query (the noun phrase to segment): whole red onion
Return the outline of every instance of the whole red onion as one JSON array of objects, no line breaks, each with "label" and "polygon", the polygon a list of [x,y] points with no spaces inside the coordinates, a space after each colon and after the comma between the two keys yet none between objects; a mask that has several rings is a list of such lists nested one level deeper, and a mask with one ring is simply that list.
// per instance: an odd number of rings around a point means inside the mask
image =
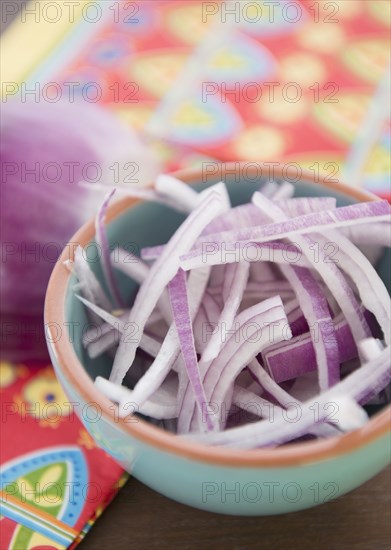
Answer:
[{"label": "whole red onion", "polygon": [[10,360],[38,360],[47,357],[43,326],[43,310],[46,287],[52,270],[61,250],[75,231],[94,214],[102,199],[102,192],[97,191],[98,186],[121,185],[120,179],[128,171],[135,183],[141,184],[154,177],[158,170],[156,163],[132,132],[106,111],[92,104],[63,102],[51,103],[43,101],[37,103],[14,100],[3,104],[1,122],[1,204],[0,208],[1,248],[1,288],[0,292],[1,346],[3,358]]}]

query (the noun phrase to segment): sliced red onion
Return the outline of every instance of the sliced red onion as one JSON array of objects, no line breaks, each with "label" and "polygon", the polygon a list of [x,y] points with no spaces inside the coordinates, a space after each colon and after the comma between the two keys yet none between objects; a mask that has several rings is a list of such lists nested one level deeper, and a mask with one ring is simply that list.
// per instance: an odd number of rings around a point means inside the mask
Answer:
[{"label": "sliced red onion", "polygon": [[[190,431],[190,427],[195,411],[195,402],[188,383],[180,389],[178,398],[179,406],[178,433],[186,433]],[[236,326],[235,331],[243,326],[247,322],[251,321],[256,315],[265,311],[265,307],[280,306],[281,300],[277,297],[247,309],[238,315],[235,321]],[[205,312],[208,322],[208,329],[212,329],[202,333],[202,339],[205,340],[205,345],[210,339],[213,331],[216,327],[220,316],[220,310],[214,306],[213,300],[205,300],[209,296],[206,292],[204,298]],[[203,380],[212,363],[211,361],[204,361],[201,356],[199,367]],[[224,340],[223,354],[226,344]]]},{"label": "sliced red onion", "polygon": [[[257,228],[261,224],[268,224],[270,219],[252,204],[247,204],[238,206],[220,215],[209,224],[205,228],[201,234],[202,237],[211,236],[233,232],[239,229],[247,230],[251,227]],[[334,209],[336,203],[335,199],[327,197],[315,198],[301,198],[286,199],[275,202],[288,216],[296,216],[311,215],[315,212],[321,212]],[[163,252],[165,245],[157,245],[159,246],[146,247],[141,250],[141,256],[143,260],[149,261],[157,259]],[[197,243],[202,242],[199,238]]]},{"label": "sliced red onion", "polygon": [[[86,346],[91,343],[95,342],[108,333],[117,330],[109,323],[105,322],[96,327],[96,325],[83,332],[82,339],[82,343]],[[112,314],[122,322],[126,321],[128,315],[127,311],[119,314]]]},{"label": "sliced red onion", "polygon": [[[89,357],[94,358],[111,349],[114,345],[119,343],[121,334],[119,330],[112,329],[111,331],[104,334],[98,339],[86,345]],[[156,357],[161,347],[161,342],[157,340],[153,337],[145,333],[144,333],[140,342],[140,348],[152,357]]]},{"label": "sliced red onion", "polygon": [[206,290],[202,300],[202,303],[207,313],[209,319],[212,323],[217,324],[219,317],[220,319],[221,310],[219,306],[215,300],[212,294],[207,290]]},{"label": "sliced red onion", "polygon": [[280,200],[273,199],[273,203],[275,203],[277,207],[281,209],[288,218],[295,218],[301,216],[313,214],[315,212],[331,211],[336,209],[336,199],[331,197],[301,197],[299,198]]},{"label": "sliced red onion", "polygon": [[[250,264],[250,276],[249,281],[252,282],[259,282],[257,283],[267,282],[272,280],[276,280],[278,277],[278,273],[271,262],[255,262]],[[218,267],[217,265],[213,270]]]},{"label": "sliced red onion", "polygon": [[[278,294],[280,292],[285,292],[288,296],[293,294],[292,288],[289,282],[285,280],[270,280],[259,283],[260,282],[249,282],[246,287],[245,292],[249,294],[254,293],[270,293],[274,295]],[[232,285],[232,280],[227,269],[227,276],[223,287],[217,286],[210,288],[208,292],[213,297],[223,294],[224,296],[224,286],[230,288]],[[245,261],[237,264],[230,264],[226,267],[236,268],[243,263],[248,270],[248,262]],[[222,297],[224,302],[225,302],[227,298]],[[234,268],[230,273],[235,272]]]},{"label": "sliced red onion", "polygon": [[[230,331],[239,306],[243,296],[243,292],[247,282],[249,273],[249,264],[244,263],[233,266],[230,274],[226,274],[228,283],[225,285],[226,299],[224,307],[220,314],[219,309],[214,305],[214,301],[206,295],[206,302],[204,305],[204,323],[207,323],[212,331],[211,338],[208,338],[208,343],[204,342],[204,329],[206,325],[197,328],[198,343],[198,347],[203,349],[200,361],[201,368],[203,368],[211,362],[218,354],[223,344],[222,333],[222,327],[224,326],[226,330]],[[182,404],[188,384],[184,384],[179,395],[179,402]],[[180,425],[184,417],[180,418]],[[211,334],[209,329],[208,334]]]},{"label": "sliced red onion", "polygon": [[[265,301],[239,314],[235,321],[235,330],[227,333],[231,335],[224,344],[218,357],[211,362],[200,361],[199,366],[208,402],[210,402],[214,391],[219,379],[230,360],[236,354],[235,359],[230,365],[231,370],[239,369],[238,374],[248,363],[243,363],[242,359],[249,353],[254,353],[254,358],[264,346],[270,345],[270,339],[275,337],[277,342],[283,337],[290,338],[290,331],[280,298],[276,296]],[[190,430],[189,420],[193,417],[194,401],[188,399],[190,393],[187,392],[180,410],[178,430],[186,432]],[[247,325],[250,334],[249,338],[253,338],[253,332],[262,331],[258,341],[245,340],[243,343],[243,332]],[[271,323],[275,323],[271,328],[275,333],[269,334]],[[198,424],[202,421],[202,417],[198,417]],[[236,376],[231,378],[231,382],[235,379]],[[219,392],[216,397],[222,396]],[[217,403],[219,408],[222,403]]]},{"label": "sliced red onion", "polygon": [[[128,323],[102,309],[89,301],[78,295],[75,296],[87,307],[102,319],[108,323],[121,334],[125,335],[126,339],[128,330],[130,328],[132,333],[134,332],[134,327],[130,327]],[[139,347],[154,357],[160,348],[160,344],[144,332],[139,341]],[[139,336],[134,335],[134,339]]]},{"label": "sliced red onion", "polygon": [[[287,265],[281,267],[282,272],[292,285],[308,325],[312,327],[311,336],[318,367],[318,380],[321,391],[335,384],[339,379],[339,370],[340,360],[334,325],[330,316],[327,301],[318,282],[309,270],[301,267],[292,267]],[[277,222],[287,220],[286,215],[282,210],[260,194],[256,193],[253,198],[254,204],[273,221]]]},{"label": "sliced red onion", "polygon": [[319,236],[319,242],[326,247],[330,239],[338,245],[337,258],[338,266],[347,273],[356,286],[360,295],[361,300],[365,308],[372,312],[376,317],[383,332],[386,344],[389,345],[391,341],[391,301],[387,290],[383,282],[372,265],[364,255],[354,244],[341,234],[335,231],[329,231],[326,237]]},{"label": "sliced red onion", "polygon": [[[376,222],[389,221],[391,205],[386,201],[374,201],[367,203],[360,203],[328,211],[324,211],[297,217],[286,221],[273,223],[266,225],[233,231],[228,231],[208,236],[208,241],[198,239],[193,249],[181,257],[181,267],[185,270],[193,269],[206,264],[211,265],[218,265],[222,263],[230,263],[235,261],[233,252],[238,252],[238,245],[269,242],[278,239],[294,237],[322,230],[340,228],[360,224],[369,224]],[[222,254],[231,256],[222,259]]]},{"label": "sliced red onion", "polygon": [[224,302],[224,306],[217,324],[217,329],[213,334],[202,355],[202,360],[207,362],[212,360],[217,357],[222,345],[221,330],[224,326],[226,330],[230,330],[242,299],[249,275],[249,262],[241,262],[243,263],[233,265],[234,269],[231,277],[227,277],[228,284],[225,284],[223,291]]},{"label": "sliced red onion", "polygon": [[304,334],[309,330],[308,323],[305,317],[302,313],[299,306],[295,311],[288,315],[288,319],[291,329],[293,337]]},{"label": "sliced red onion", "polygon": [[81,296],[76,294],[76,296],[83,304],[97,315],[107,323],[121,332],[124,332],[125,322],[120,318],[112,314],[107,311]]},{"label": "sliced red onion", "polygon": [[293,399],[299,400],[302,402],[306,402],[307,400],[315,398],[319,393],[317,386],[317,372],[312,372],[296,378],[293,382],[289,392]]},{"label": "sliced red onion", "polygon": [[[83,345],[87,345],[98,340],[103,336],[108,333],[116,330],[108,323],[103,323],[98,326],[94,326],[85,331],[83,331],[82,340]],[[146,328],[152,327],[156,323],[160,323],[162,319],[160,313],[155,310],[148,321]],[[111,313],[125,323],[127,319],[129,314],[128,310],[122,312],[122,310],[120,310]]]},{"label": "sliced red onion", "polygon": [[91,302],[107,310],[111,309],[111,305],[110,302],[91,269],[85,256],[85,252],[79,245],[75,252],[73,267],[74,272],[79,282],[78,288],[82,291],[83,295]]},{"label": "sliced red onion", "polygon": [[[123,273],[141,285],[144,282],[148,275],[150,270],[150,266],[134,255],[120,248],[112,252],[111,258],[113,265]],[[167,292],[165,289],[162,294],[158,299],[157,306],[169,326],[172,322],[172,318],[171,309]]]},{"label": "sliced red onion", "polygon": [[[284,342],[272,348],[266,349],[263,354],[264,364],[270,374],[277,383],[279,383],[296,378],[305,374],[316,370],[317,366],[317,362],[315,352],[310,333],[301,334],[288,342]],[[335,327],[335,332],[340,358],[340,362],[348,361],[357,357],[357,348],[349,326],[345,320],[341,320]]]},{"label": "sliced red onion", "polygon": [[189,186],[171,175],[163,174],[157,177],[155,184],[156,191],[169,198],[181,205],[186,212],[191,212],[198,203],[200,195]]},{"label": "sliced red onion", "polygon": [[[248,368],[250,373],[265,391],[278,403],[285,409],[292,405],[292,400],[297,401],[298,405],[301,405],[300,401],[294,400],[291,395],[275,382],[269,375],[256,358],[250,362]],[[326,424],[320,424],[311,428],[309,433],[321,437],[325,437],[335,435],[339,432],[336,427]]]},{"label": "sliced red onion", "polygon": [[[292,439],[296,439],[304,435],[317,423],[327,421],[330,414],[328,405],[332,404],[335,408],[335,414],[334,419],[345,432],[362,427],[368,420],[367,414],[356,402],[352,397],[341,394],[333,395],[333,401],[325,401],[324,396],[319,398],[317,402],[311,401],[298,405],[292,401],[290,408],[283,414],[276,415],[272,422],[265,420],[226,430],[222,432],[206,434],[192,434],[188,436],[200,442],[216,445],[220,445],[244,449],[250,449],[258,447],[274,447]],[[286,419],[297,415],[298,419],[293,422]],[[318,410],[318,415],[314,414],[314,410]]]},{"label": "sliced red onion", "polygon": [[204,334],[205,328],[210,324],[206,312],[204,305],[201,303],[197,314],[194,320],[193,327],[193,331],[195,343],[196,350],[198,354],[201,354],[205,346],[205,341]]},{"label": "sliced red onion", "polygon": [[[230,209],[219,216],[208,225],[203,231],[202,236],[206,236],[214,233],[232,230],[237,230],[240,228],[247,229],[250,227],[269,223],[268,218],[261,213],[253,204],[247,203]],[[331,210],[336,207],[336,199],[327,197],[313,197],[305,198],[301,197],[295,198],[282,198],[282,194],[280,200],[273,200],[289,217],[293,217],[306,214],[311,214],[319,211]]]},{"label": "sliced red onion", "polygon": [[105,217],[110,201],[116,190],[115,188],[107,194],[97,214],[95,222],[95,238],[100,251],[100,256],[102,269],[106,283],[114,303],[118,306],[124,305],[112,267],[110,256],[110,250],[105,227]]},{"label": "sliced red onion", "polygon": [[[77,286],[82,292],[86,277],[92,279],[92,292],[82,300],[101,322],[99,335],[91,330],[82,338],[88,354],[94,357],[119,345],[112,375],[117,380],[125,374],[139,346],[151,357],[152,365],[140,354],[127,379],[133,390],[105,384],[107,394],[125,415],[125,403],[134,402],[134,408],[157,425],[178,433],[192,433],[192,437],[205,443],[248,448],[274,446],[306,436],[329,437],[362,425],[367,416],[357,404],[372,403],[375,396],[381,396],[391,377],[390,347],[383,349],[380,342],[368,338],[372,332],[377,337],[381,328],[388,344],[391,325],[390,298],[371,264],[345,234],[365,241],[364,226],[371,235],[370,258],[378,258],[381,239],[375,240],[369,221],[374,220],[378,228],[390,227],[390,206],[382,202],[336,208],[333,198],[291,198],[293,187],[289,184],[271,185],[253,196],[253,203],[232,208],[224,184],[220,183],[196,195],[178,180],[162,178],[154,194],[192,213],[167,245],[145,249],[142,253],[154,264],[148,265],[138,260],[128,269],[118,268],[142,285],[130,314],[102,307],[102,288],[78,258],[78,269],[83,271]],[[128,319],[136,322],[140,332],[132,346],[124,346],[121,337]],[[163,321],[167,285],[170,289],[175,323]],[[337,264],[329,263],[325,248],[330,241],[338,243]],[[252,401],[259,409],[247,418],[252,424],[242,425],[240,409],[247,411]],[[330,416],[329,402],[339,406],[337,425]],[[276,342],[272,346],[264,327],[273,328]],[[245,257],[249,244],[261,257]],[[105,204],[100,211],[100,231],[103,226]],[[286,421],[298,410],[300,415],[293,422]],[[190,271],[188,278],[180,268],[182,264]],[[264,369],[259,360],[264,362],[276,381]],[[216,247],[207,248],[215,237]],[[117,256],[124,259],[126,252],[120,251]],[[260,303],[264,295],[273,297]]]},{"label": "sliced red onion", "polygon": [[[219,278],[223,279],[224,266],[245,261],[255,265],[268,263],[285,264],[303,267],[311,267],[310,263],[302,253],[301,249],[293,243],[288,243],[275,241],[264,243],[237,243],[236,249],[223,251],[220,257],[217,255],[209,258],[209,253],[213,254],[210,249],[206,249],[205,262],[200,263],[197,267],[207,264],[214,268],[222,268],[218,276],[214,279],[214,283],[210,286],[217,286],[220,282]],[[155,260],[155,254],[159,255],[163,250],[163,246],[158,250],[146,248],[141,251],[143,259],[146,261]],[[278,277],[274,275],[274,281]]]},{"label": "sliced red onion", "polygon": [[211,273],[209,283],[209,288],[212,289],[213,287],[217,287],[221,288],[224,282],[225,270],[226,269],[225,265],[221,265],[215,267],[211,269]]},{"label": "sliced red onion", "polygon": [[274,200],[272,201],[275,201],[283,199],[289,199],[293,197],[295,190],[294,185],[289,182],[286,182],[286,181],[281,184],[278,187],[272,196],[267,197]]},{"label": "sliced red onion", "polygon": [[276,182],[272,180],[270,180],[263,184],[260,190],[265,196],[272,199],[280,187],[280,185]]},{"label": "sliced red onion", "polygon": [[[210,367],[205,378],[205,389],[210,395],[210,403],[216,403],[220,406],[223,402],[229,409],[230,403],[231,392],[233,388],[232,380],[235,380],[238,375],[248,364],[259,353],[270,344],[270,334],[263,334],[258,340],[257,333],[259,329],[250,327],[247,336],[248,339],[239,345],[227,364],[223,365],[219,378],[212,391],[209,390],[212,386],[210,375],[213,367]],[[278,319],[272,319],[270,322],[273,328],[273,341],[281,341],[290,337],[290,332],[287,331],[287,321],[285,316]],[[261,317],[254,318],[254,325],[259,324],[264,329],[269,328],[270,310]],[[250,340],[255,337],[255,341]],[[206,415],[207,420],[210,415]]]},{"label": "sliced red onion", "polygon": [[[391,350],[388,346],[378,355],[377,355],[343,380],[351,393],[354,397],[361,405],[365,405],[381,391],[389,385],[391,380],[391,371],[390,362]],[[362,341],[358,344],[359,350],[364,356],[368,353],[368,348],[365,343],[371,338]],[[368,373],[369,369],[372,372]]]},{"label": "sliced red onion", "polygon": [[87,352],[88,356],[93,360],[109,350],[113,349],[113,347],[118,345],[120,338],[120,332],[112,328],[109,332],[102,334],[100,338],[96,340],[85,345]]},{"label": "sliced red onion", "polygon": [[342,233],[351,241],[356,244],[371,245],[377,247],[391,247],[391,223],[389,222],[375,222],[368,226],[354,226],[343,228]]},{"label": "sliced red onion", "polygon": [[293,319],[294,319],[301,314],[298,301],[296,298],[292,298],[292,299],[284,304],[284,306],[285,312],[288,318],[289,321],[291,317]]},{"label": "sliced red onion", "polygon": [[[235,384],[232,401],[234,405],[245,411],[249,411],[256,415],[266,419],[270,422],[274,422],[278,418],[290,418],[287,411],[294,403],[300,406],[301,404],[288,395],[287,408],[281,407],[260,396],[249,389],[245,389]],[[325,424],[319,424],[308,429],[308,433],[317,437],[323,438],[339,434],[340,432],[336,427]]]},{"label": "sliced red onion", "polygon": [[[231,207],[231,201],[225,183],[221,181],[205,189],[199,193],[198,204],[207,198],[210,193],[217,192],[220,198],[222,209],[221,207],[222,212],[229,210]],[[201,235],[203,234],[204,228],[201,233]],[[213,223],[213,219],[212,221],[209,223]]]},{"label": "sliced red onion", "polygon": [[[318,250],[319,260],[314,262],[313,253],[313,246],[317,244],[310,236],[298,234],[295,238],[303,253],[311,263],[312,268],[316,269],[334,296],[346,318],[356,342],[371,336],[371,332],[364,316],[362,309],[357,301],[353,292],[343,275],[335,264],[328,262],[325,254],[322,249]],[[319,383],[322,390],[336,382],[339,377],[339,353],[333,324],[329,314],[324,308],[322,316],[318,319],[311,319],[306,315],[311,313],[303,311],[310,327],[316,322],[316,326],[319,330],[320,338],[313,338],[314,347],[318,363]],[[284,216],[283,212],[260,194],[256,193],[253,198],[254,203],[264,212],[268,212],[271,218],[275,220],[281,220]],[[290,268],[286,266],[281,268],[284,272],[289,268],[289,277],[294,270],[299,277],[304,275],[302,268]],[[329,341],[324,340],[326,335]],[[296,297],[300,300],[298,293]],[[320,212],[319,217],[324,213]]]},{"label": "sliced red onion", "polygon": [[[188,214],[188,212],[180,202],[153,189],[147,188],[125,187],[116,187],[117,195],[137,199],[158,203],[182,213]],[[104,184],[87,182],[89,183],[79,182],[80,187],[84,187],[96,192],[106,192],[115,188]]]},{"label": "sliced red onion", "polygon": [[[215,303],[213,299],[210,298],[207,292],[206,292],[202,303],[194,324],[194,334],[197,347],[201,355],[207,344],[210,340],[212,334],[216,327],[221,314],[220,310]],[[180,406],[179,410],[181,411],[182,405],[185,398],[193,400],[189,392],[186,396],[186,393],[189,389],[189,381],[188,378],[183,380],[183,384],[180,384],[178,396],[178,402]],[[200,362],[202,369],[202,356]]]},{"label": "sliced red onion", "polygon": [[[221,297],[224,304],[229,297],[230,291],[234,278],[235,278],[236,270],[239,264],[230,264],[225,267],[224,277],[221,288],[218,289],[219,291],[217,294],[221,294]],[[216,291],[217,289],[213,289]]]},{"label": "sliced red onion", "polygon": [[[381,352],[378,356],[363,365],[332,388],[301,405],[298,409],[301,417],[292,423],[284,421],[276,422],[271,425],[266,421],[256,423],[216,434],[191,435],[191,437],[201,441],[219,445],[226,444],[241,448],[253,448],[257,446],[276,445],[304,434],[309,428],[317,423],[327,421],[330,416],[329,404],[334,404],[337,410],[340,427],[354,429],[360,426],[360,422],[355,422],[355,410],[350,410],[348,414],[341,408],[341,399],[348,398],[350,403],[357,402],[364,404],[385,387],[391,381],[390,356],[390,348],[388,347]],[[365,421],[365,417],[359,415],[357,418]],[[318,413],[314,415],[314,409]]]},{"label": "sliced red onion", "polygon": [[[179,356],[180,348],[177,332],[174,325],[172,325],[166,336],[155,360],[142,378],[141,377],[134,389],[133,397],[137,403],[143,404],[161,384],[167,375],[173,367]],[[203,298],[210,271],[207,267],[202,270],[198,270],[194,271],[190,274],[188,283],[189,291],[191,320],[195,318]]]},{"label": "sliced red onion", "polygon": [[131,253],[119,247],[111,253],[111,261],[113,266],[129,277],[135,281],[139,284],[142,284],[147,277],[150,269],[148,265],[139,258]]},{"label": "sliced red onion", "polygon": [[381,353],[384,349],[384,347],[380,340],[373,338],[369,338],[364,340],[359,343],[360,351],[361,349],[362,354],[366,361],[369,361],[381,355]]},{"label": "sliced red onion", "polygon": [[[172,237],[166,247],[164,252],[151,268],[147,278],[141,286],[137,295],[128,320],[130,324],[136,323],[141,334],[148,318],[168,283],[172,279],[179,267],[179,256],[189,250],[205,226],[222,211],[220,196],[216,190],[207,196],[188,217]],[[127,371],[132,365],[138,345],[137,343],[127,342],[123,338],[118,348],[111,373],[110,380],[116,383],[121,383]]]},{"label": "sliced red onion", "polygon": [[[168,286],[171,304],[172,308],[180,346],[189,380],[194,393],[195,399],[201,413],[206,402],[206,398],[198,367],[198,362],[195,348],[190,309],[188,298],[186,279],[186,275],[184,271],[179,269],[176,275],[170,282]],[[212,430],[214,425],[210,418],[206,423],[207,429]]]},{"label": "sliced red onion", "polygon": [[270,421],[274,421],[276,411],[278,416],[283,414],[283,408],[269,401],[250,390],[237,385],[235,385],[232,398],[232,403],[237,407],[247,412],[251,412],[257,416],[268,419]]},{"label": "sliced red onion", "polygon": [[312,329],[310,334],[316,358],[318,370],[318,378],[319,386],[322,391],[338,382],[340,376],[339,372],[340,358],[335,332],[334,325],[329,313],[327,301],[323,293],[321,288],[309,270],[302,268],[286,266],[281,270],[289,279],[295,292],[308,325]]},{"label": "sliced red onion", "polygon": [[380,259],[383,257],[384,253],[384,247],[380,246],[365,244],[357,244],[357,246],[368,260],[369,260],[372,265],[376,266]]},{"label": "sliced red onion", "polygon": [[[363,311],[346,279],[336,265],[327,262],[325,255],[320,252],[320,261],[311,263],[321,276],[336,300],[350,326],[353,335],[357,343],[364,338],[371,336],[371,332],[364,316]],[[311,257],[311,248],[315,242],[309,237],[304,236],[303,241],[299,240],[304,254],[309,258]],[[333,342],[337,343],[335,337]],[[326,326],[326,332],[328,327]]]},{"label": "sliced red onion", "polygon": [[176,418],[177,414],[176,395],[177,391],[177,387],[171,383],[163,383],[161,387],[153,395],[153,396],[140,407],[133,401],[133,391],[123,386],[122,387],[107,380],[99,376],[95,380],[95,384],[100,391],[110,400],[118,404],[118,416],[122,418],[137,412],[156,419],[169,419]]}]

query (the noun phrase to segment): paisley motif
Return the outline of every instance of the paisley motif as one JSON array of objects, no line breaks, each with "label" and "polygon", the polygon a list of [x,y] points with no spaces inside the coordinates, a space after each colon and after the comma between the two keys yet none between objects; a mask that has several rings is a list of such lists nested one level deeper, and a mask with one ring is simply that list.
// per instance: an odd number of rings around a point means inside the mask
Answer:
[{"label": "paisley motif", "polygon": [[16,459],[3,464],[0,476],[1,494],[1,505],[5,516],[20,524],[14,535],[10,549],[33,548],[37,543],[35,533],[59,545],[53,548],[59,548],[71,542],[77,534],[73,528],[82,512],[89,488],[87,467],[83,454],[79,448],[72,446],[43,448],[38,451],[20,456]]}]

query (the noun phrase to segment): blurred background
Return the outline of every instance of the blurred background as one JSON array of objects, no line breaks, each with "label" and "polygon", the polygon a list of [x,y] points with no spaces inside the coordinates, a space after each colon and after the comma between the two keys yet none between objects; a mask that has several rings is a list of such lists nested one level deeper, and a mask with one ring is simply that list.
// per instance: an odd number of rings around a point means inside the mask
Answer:
[{"label": "blurred background", "polygon": [[[145,138],[165,171],[196,164],[204,159],[294,162],[335,179],[341,176],[341,168],[349,160],[345,179],[383,195],[388,195],[389,155],[388,94],[376,105],[383,123],[378,122],[360,162],[348,154],[360,132],[376,90],[389,73],[390,51],[390,3],[383,0],[361,0],[253,2],[197,2],[176,0],[127,2],[118,1],[53,3],[31,1],[24,16],[19,15],[3,37],[2,56],[3,100],[30,90],[40,91],[47,101],[80,99],[86,104],[100,104]],[[3,22],[13,18],[14,3],[3,1]]]},{"label": "blurred background", "polygon": [[[202,165],[207,170],[219,161],[244,161],[266,170],[276,162],[335,181],[363,187],[384,198],[390,198],[390,1],[380,0],[194,2],[190,1],[29,1],[3,0],[1,7],[1,132],[2,175],[1,186],[1,398],[6,412],[1,437],[2,483],[16,483],[12,504],[3,511],[1,548],[66,548],[77,544],[128,477],[93,441],[74,416],[56,380],[47,355],[43,332],[42,308],[47,281],[62,247],[80,225],[92,215],[108,187],[138,188],[150,183],[158,173]],[[53,502],[33,490],[36,480],[51,480],[61,487],[77,482],[88,490]],[[47,526],[47,515],[60,524],[62,535]],[[100,491],[89,499],[95,481]],[[49,403],[64,404],[52,410]]]}]

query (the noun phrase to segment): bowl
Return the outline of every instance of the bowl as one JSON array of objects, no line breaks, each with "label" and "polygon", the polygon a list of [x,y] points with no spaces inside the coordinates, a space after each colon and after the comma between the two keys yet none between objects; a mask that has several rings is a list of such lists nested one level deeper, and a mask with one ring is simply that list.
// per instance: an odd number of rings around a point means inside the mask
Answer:
[{"label": "bowl", "polygon": [[[145,484],[168,497],[191,506],[219,513],[241,515],[269,515],[296,511],[314,506],[338,497],[362,484],[383,469],[390,462],[390,406],[375,414],[365,426],[350,433],[328,439],[295,443],[274,449],[238,450],[207,446],[178,437],[136,416],[120,419],[116,414],[116,407],[97,390],[92,381],[99,375],[108,377],[112,359],[106,355],[93,361],[86,356],[81,342],[83,330],[88,322],[82,305],[74,296],[72,289],[75,279],[62,262],[73,258],[76,243],[87,246],[91,264],[98,278],[102,278],[94,242],[94,222],[90,221],[75,234],[54,268],[47,291],[45,310],[45,325],[50,355],[59,380],[85,427],[98,444],[129,472]],[[112,204],[108,212],[108,234],[111,245],[129,246],[130,241],[141,247],[165,243],[184,217],[162,205],[124,199]],[[219,165],[208,163],[198,170],[179,172],[173,175],[201,189],[223,179],[226,183],[234,205],[247,202],[252,194],[269,175],[259,163],[231,163]],[[273,176],[278,181],[287,180],[295,184],[295,196],[334,196],[339,205],[378,199],[370,193],[303,172],[299,174],[297,169],[276,165]],[[128,279],[119,275],[119,282],[125,295],[130,301],[138,288]],[[389,255],[379,263],[378,269],[384,281],[390,281]]]}]

